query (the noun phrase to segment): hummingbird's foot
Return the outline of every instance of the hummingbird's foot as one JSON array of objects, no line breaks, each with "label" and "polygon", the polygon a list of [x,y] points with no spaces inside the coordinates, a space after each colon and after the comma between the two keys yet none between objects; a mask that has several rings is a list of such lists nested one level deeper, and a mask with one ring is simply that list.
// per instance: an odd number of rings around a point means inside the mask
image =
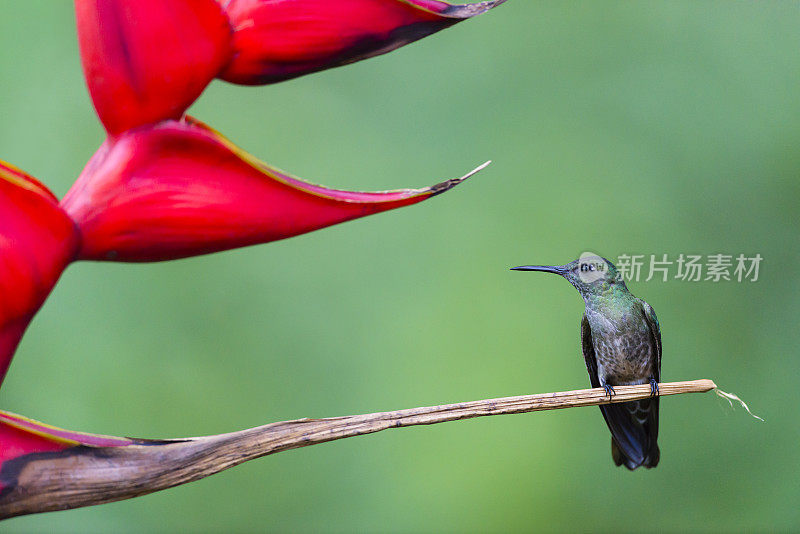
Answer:
[{"label": "hummingbird's foot", "polygon": [[659,390],[658,383],[655,378],[650,378],[651,393],[651,397],[655,397],[659,395]]},{"label": "hummingbird's foot", "polygon": [[607,384],[604,384],[603,387],[608,395],[610,400],[615,394],[616,394],[614,389],[611,385]]}]

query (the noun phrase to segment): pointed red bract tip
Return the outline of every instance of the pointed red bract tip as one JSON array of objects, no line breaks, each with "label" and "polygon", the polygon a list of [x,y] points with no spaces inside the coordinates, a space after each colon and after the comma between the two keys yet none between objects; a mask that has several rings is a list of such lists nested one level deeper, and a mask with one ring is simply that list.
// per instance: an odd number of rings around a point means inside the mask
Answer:
[{"label": "pointed red bract tip", "polygon": [[85,76],[94,105],[102,122],[110,134],[116,134],[128,129],[170,118],[180,118],[230,58],[231,27],[219,4],[213,0],[75,0],[78,39]]},{"label": "pointed red bract tip", "polygon": [[77,249],[78,238],[76,227],[58,205],[56,198],[42,184],[18,169],[4,162],[0,163],[0,384],[5,374],[12,357],[25,329],[52,289],[68,262],[73,259]]},{"label": "pointed red bract tip", "polygon": [[458,5],[432,0],[231,0],[224,5],[234,31],[232,60],[219,76],[223,79],[234,83],[252,85],[273,83],[386,53],[495,7],[505,0]]},{"label": "pointed red bract tip", "polygon": [[139,262],[168,260],[209,253],[286,238],[349,220],[419,202],[454,186],[461,180],[451,180],[429,188],[378,192],[353,192],[330,189],[301,181],[271,167],[238,149],[218,133],[193,120],[163,122],[156,127],[138,129],[108,140],[100,148],[63,201],[62,206],[80,228],[82,237],[81,259]]}]

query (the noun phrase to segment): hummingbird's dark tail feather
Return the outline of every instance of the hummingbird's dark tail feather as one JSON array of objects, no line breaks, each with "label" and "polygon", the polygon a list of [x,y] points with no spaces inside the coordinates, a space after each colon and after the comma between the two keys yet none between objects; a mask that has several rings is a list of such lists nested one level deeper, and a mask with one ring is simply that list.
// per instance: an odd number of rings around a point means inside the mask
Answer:
[{"label": "hummingbird's dark tail feather", "polygon": [[657,444],[643,463],[638,464],[623,454],[612,437],[611,441],[612,457],[616,466],[625,465],[626,468],[632,471],[641,466],[648,468],[652,468],[657,466],[660,458],[660,451]]},{"label": "hummingbird's dark tail feather", "polygon": [[660,456],[660,452],[657,445],[658,423],[658,399],[647,399],[649,400],[605,405],[600,406],[601,411],[612,434],[612,458],[617,466],[624,465],[629,469],[633,470],[641,466],[651,468],[657,466]]},{"label": "hummingbird's dark tail feather", "polygon": [[624,464],[629,470],[634,470],[638,465],[636,464],[622,453],[619,447],[613,437],[611,439],[611,446],[612,458],[616,466],[620,466]]}]

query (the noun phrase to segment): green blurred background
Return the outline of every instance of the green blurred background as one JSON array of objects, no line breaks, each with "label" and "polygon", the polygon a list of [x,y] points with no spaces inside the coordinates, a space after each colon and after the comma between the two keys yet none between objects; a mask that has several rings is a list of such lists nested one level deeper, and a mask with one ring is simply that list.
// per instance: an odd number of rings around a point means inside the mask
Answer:
[{"label": "green blurred background", "polygon": [[[508,272],[508,267],[531,262],[564,263],[591,249],[615,260],[620,254],[761,254],[764,258],[758,283],[631,282],[628,286],[656,308],[663,328],[664,381],[709,378],[745,399],[765,424],[708,393],[663,399],[658,469],[629,473],[611,463],[608,432],[597,408],[498,417],[398,430],[281,453],[192,484],[124,502],[3,522],[3,532],[281,531],[306,532],[707,531],[790,531],[800,529],[798,349],[800,150],[800,5],[796,2],[542,2],[511,0],[501,8],[385,56],[273,86],[246,89],[215,81],[190,111],[248,151],[298,176],[334,187],[375,190],[430,185],[493,159],[491,167],[458,188],[429,202],[268,245],[170,263],[145,265],[81,264],[71,266],[32,325],[0,394],[1,407],[70,429],[142,437],[175,437],[220,433],[285,419],[345,415],[493,397],[589,387],[578,343],[582,302],[572,287],[553,277]],[[85,90],[78,57],[71,2],[4,2],[0,31],[0,157],[39,177],[61,197],[104,137]]]}]

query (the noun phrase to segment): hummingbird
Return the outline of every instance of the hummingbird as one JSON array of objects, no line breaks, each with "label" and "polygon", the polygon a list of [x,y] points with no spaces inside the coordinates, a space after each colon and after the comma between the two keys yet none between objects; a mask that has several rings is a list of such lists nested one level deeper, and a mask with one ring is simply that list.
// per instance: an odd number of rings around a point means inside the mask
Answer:
[{"label": "hummingbird", "polygon": [[624,465],[631,471],[639,467],[653,468],[658,464],[661,453],[657,444],[659,411],[658,385],[660,381],[661,355],[661,336],[659,323],[653,308],[646,302],[630,292],[612,262],[597,255],[585,254],[578,259],[561,266],[546,266],[530,265],[511,268],[520,271],[538,271],[556,274],[563,277],[573,285],[584,299],[585,309],[581,324],[582,351],[592,387],[605,389],[610,398],[615,394],[613,386],[626,385],[650,384],[652,395],[650,399],[599,406],[612,437],[611,443],[612,457],[617,466]]}]

